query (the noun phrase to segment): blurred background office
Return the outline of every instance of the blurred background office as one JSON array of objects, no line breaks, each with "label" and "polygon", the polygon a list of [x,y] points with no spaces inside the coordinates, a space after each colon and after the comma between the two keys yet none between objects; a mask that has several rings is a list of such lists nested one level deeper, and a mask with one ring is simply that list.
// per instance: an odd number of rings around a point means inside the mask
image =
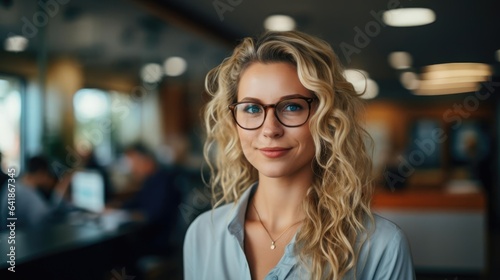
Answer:
[{"label": "blurred background office", "polygon": [[[203,89],[205,74],[224,59],[242,37],[256,35],[266,29],[288,30],[295,29],[319,36],[331,44],[346,69],[346,76],[366,100],[366,128],[374,140],[373,158],[376,190],[373,202],[374,211],[398,223],[409,237],[418,279],[498,279],[500,258],[499,132],[500,128],[500,30],[496,1],[412,1],[408,0],[334,1],[157,0],[108,0],[94,1],[72,0],[0,0],[0,156],[3,173],[12,167],[20,177],[30,172],[29,158],[45,155],[55,182],[68,181],[66,189],[61,187],[61,202],[69,205],[63,212],[64,218],[49,229],[38,230],[34,239],[31,230],[18,228],[20,239],[30,243],[30,249],[18,249],[17,269],[56,275],[62,272],[53,263],[65,263],[64,276],[110,279],[131,275],[144,279],[182,278],[182,237],[189,224],[197,215],[210,208],[210,191],[204,188],[202,150],[204,136],[199,112],[207,98]],[[163,221],[148,232],[143,225],[157,219]],[[100,264],[89,269],[88,259],[100,260]],[[77,276],[75,271],[82,268],[89,274]]]}]

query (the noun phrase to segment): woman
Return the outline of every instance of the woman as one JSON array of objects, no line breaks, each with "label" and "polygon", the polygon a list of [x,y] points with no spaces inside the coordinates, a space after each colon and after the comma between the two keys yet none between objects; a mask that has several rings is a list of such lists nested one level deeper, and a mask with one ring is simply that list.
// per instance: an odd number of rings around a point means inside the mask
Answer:
[{"label": "woman", "polygon": [[327,43],[305,34],[294,32],[267,32],[257,40],[248,38],[236,47],[232,55],[207,74],[206,89],[212,97],[205,110],[205,123],[208,134],[204,152],[212,173],[210,184],[213,189],[216,202],[213,211],[203,214],[194,221],[187,232],[184,247],[185,279],[415,279],[409,247],[401,230],[391,222],[370,213],[371,186],[370,182],[371,162],[364,143],[368,136],[357,119],[363,105],[351,84],[346,81],[337,58]]}]

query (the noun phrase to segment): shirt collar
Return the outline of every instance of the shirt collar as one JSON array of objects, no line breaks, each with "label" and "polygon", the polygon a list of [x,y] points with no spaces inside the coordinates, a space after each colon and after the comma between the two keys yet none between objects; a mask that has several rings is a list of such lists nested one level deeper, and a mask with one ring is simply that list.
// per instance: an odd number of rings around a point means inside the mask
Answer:
[{"label": "shirt collar", "polygon": [[[248,204],[249,200],[253,195],[257,189],[258,185],[258,181],[249,187],[246,191],[244,191],[239,200],[233,206],[233,210],[231,215],[229,219],[229,223],[227,228],[230,234],[236,236],[241,246],[243,247],[244,230],[245,218]],[[286,247],[285,251],[285,255],[293,255],[294,246],[296,238],[296,233],[292,239]]]},{"label": "shirt collar", "polygon": [[[258,182],[256,182],[243,193],[238,201],[234,203],[233,207],[233,211],[229,217],[229,221],[227,229],[230,234],[234,236],[237,240],[242,250],[244,247],[244,230],[245,218],[248,204],[250,197],[252,197],[256,190],[258,186]],[[289,274],[293,267],[297,265],[297,260],[294,253],[294,247],[296,236],[295,234],[291,241],[287,245],[283,256],[278,264],[270,273],[277,276],[278,274],[280,278],[285,278]]]},{"label": "shirt collar", "polygon": [[[228,229],[229,233],[238,237],[239,237],[240,233],[243,238],[243,234],[245,219],[246,212],[248,204],[250,198],[254,193],[258,186],[258,182],[256,182],[245,191],[243,193],[237,202],[233,206],[233,211],[229,220]],[[240,241],[242,243],[242,237]]]}]

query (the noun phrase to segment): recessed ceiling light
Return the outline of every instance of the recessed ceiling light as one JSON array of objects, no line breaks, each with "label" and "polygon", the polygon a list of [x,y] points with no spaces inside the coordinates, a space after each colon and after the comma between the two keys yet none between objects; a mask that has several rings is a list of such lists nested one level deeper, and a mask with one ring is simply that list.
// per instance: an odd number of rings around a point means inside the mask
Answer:
[{"label": "recessed ceiling light", "polygon": [[280,31],[287,31],[294,30],[296,26],[295,20],[291,17],[286,15],[271,15],[266,18],[264,22],[264,27],[269,30]]},{"label": "recessed ceiling light", "polygon": [[19,52],[23,51],[27,48],[28,44],[28,39],[22,36],[14,35],[16,36],[11,36],[6,39],[5,42],[5,46],[4,46],[6,51],[15,52]]},{"label": "recessed ceiling light", "polygon": [[387,25],[397,27],[404,27],[417,26],[429,24],[435,21],[436,17],[434,12],[430,9],[426,8],[401,8],[389,10],[384,12],[383,16],[383,20]]},{"label": "recessed ceiling light", "polygon": [[455,94],[460,93],[475,92],[480,88],[480,84],[476,82],[468,82],[448,84],[438,85],[427,82],[429,81],[421,80],[418,88],[413,93],[417,95],[438,95]]},{"label": "recessed ceiling light", "polygon": [[171,57],[167,59],[166,58],[164,65],[165,74],[168,76],[173,76],[173,77],[182,75],[186,70],[187,68],[187,63],[185,59],[181,57]]},{"label": "recessed ceiling light", "polygon": [[163,75],[163,73],[162,69],[160,65],[156,63],[149,63],[144,66],[141,70],[141,78],[144,82],[151,83],[155,83],[160,81]]},{"label": "recessed ceiling light", "polygon": [[344,71],[344,75],[347,81],[351,83],[356,83],[360,81],[364,81],[363,82],[367,79],[368,79],[369,75],[366,71],[358,69],[347,69]]},{"label": "recessed ceiling light", "polygon": [[444,63],[442,64],[428,65],[423,68],[422,79],[427,80],[439,79],[458,78],[475,77],[478,82],[487,80],[485,79],[492,75],[492,71],[491,66],[481,63]]},{"label": "recessed ceiling light", "polygon": [[358,69],[348,69],[344,71],[344,75],[346,78],[346,80],[352,84],[356,93],[363,95],[359,96],[364,99],[371,99],[377,96],[379,91],[378,84],[373,80],[369,78],[369,74],[366,71]]},{"label": "recessed ceiling light", "polygon": [[479,63],[445,63],[441,64],[431,65],[424,67],[419,82],[418,87],[414,91],[415,94],[424,95],[437,95],[470,92],[478,90],[481,82],[487,81],[492,74],[492,69],[490,65]]},{"label": "recessed ceiling light", "polygon": [[416,73],[408,71],[406,71],[400,75],[400,81],[403,86],[407,89],[410,90],[414,90],[418,89],[420,82],[418,75]]},{"label": "recessed ceiling light", "polygon": [[399,52],[394,52],[390,53],[388,59],[391,66],[396,69],[406,69],[411,67],[412,63],[412,56],[407,52],[401,51],[397,51]]},{"label": "recessed ceiling light", "polygon": [[379,93],[379,89],[378,85],[375,81],[371,79],[367,79],[366,91],[360,96],[361,98],[366,99],[371,99],[375,98],[378,94]]}]

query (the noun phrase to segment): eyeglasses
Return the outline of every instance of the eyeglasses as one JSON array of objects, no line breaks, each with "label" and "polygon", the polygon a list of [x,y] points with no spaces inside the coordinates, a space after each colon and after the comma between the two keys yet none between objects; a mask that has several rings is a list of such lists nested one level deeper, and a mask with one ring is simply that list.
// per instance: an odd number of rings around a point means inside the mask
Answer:
[{"label": "eyeglasses", "polygon": [[274,108],[274,114],[279,122],[286,127],[297,127],[306,123],[310,115],[311,105],[315,98],[298,97],[296,98],[286,99],[274,104],[265,105],[254,102],[239,102],[229,105],[228,107],[232,112],[233,117],[238,126],[244,129],[253,130],[260,128],[263,124],[266,118],[268,108]]}]

